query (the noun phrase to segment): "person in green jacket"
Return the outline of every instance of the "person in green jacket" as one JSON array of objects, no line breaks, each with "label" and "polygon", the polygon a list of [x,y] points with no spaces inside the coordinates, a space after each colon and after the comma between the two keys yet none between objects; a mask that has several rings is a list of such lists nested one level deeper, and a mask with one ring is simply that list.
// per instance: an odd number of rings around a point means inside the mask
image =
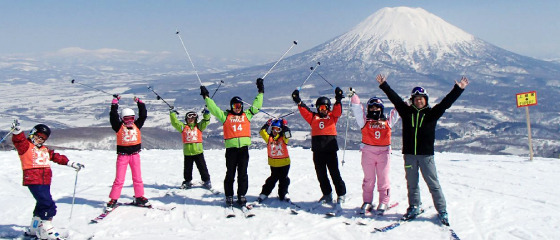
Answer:
[{"label": "person in green jacket", "polygon": [[243,100],[237,96],[233,97],[230,101],[230,109],[226,110],[221,110],[209,96],[209,93],[205,86],[200,87],[202,96],[210,113],[216,117],[223,125],[223,132],[226,151],[225,155],[226,161],[226,175],[224,181],[224,190],[226,198],[226,204],[228,207],[233,206],[233,187],[236,170],[238,174],[237,178],[238,182],[238,187],[237,191],[238,203],[242,206],[246,206],[247,201],[245,196],[248,189],[248,176],[247,171],[249,159],[249,154],[248,147],[251,143],[251,137],[250,122],[254,115],[258,113],[262,106],[263,100],[264,88],[263,79],[259,78],[256,82],[258,93],[249,109],[243,111]]},{"label": "person in green jacket", "polygon": [[187,112],[185,116],[185,123],[179,120],[177,116],[178,112],[173,109],[170,112],[170,120],[173,127],[182,134],[184,161],[184,167],[183,172],[184,180],[181,186],[182,189],[189,189],[193,187],[192,179],[193,163],[195,163],[199,171],[204,188],[211,189],[212,187],[208,170],[203,151],[203,143],[202,133],[210,122],[210,115],[207,109],[203,109],[203,119],[199,122],[197,113],[193,111]]}]

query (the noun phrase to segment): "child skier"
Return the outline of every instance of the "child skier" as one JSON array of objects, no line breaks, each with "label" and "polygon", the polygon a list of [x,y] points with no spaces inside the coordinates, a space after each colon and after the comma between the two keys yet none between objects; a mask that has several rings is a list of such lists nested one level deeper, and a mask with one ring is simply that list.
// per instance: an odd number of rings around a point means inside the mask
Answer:
[{"label": "child skier", "polygon": [[288,188],[290,181],[288,175],[290,167],[290,158],[288,153],[287,144],[291,135],[290,130],[287,125],[287,121],[282,119],[270,119],[261,127],[260,135],[267,144],[268,160],[268,164],[270,165],[271,175],[266,179],[265,183],[262,187],[262,190],[257,200],[260,203],[265,200],[272,191],[277,181],[279,181],[278,188],[278,196],[281,201],[291,201],[288,192]]},{"label": "child skier", "polygon": [[190,189],[193,185],[192,180],[193,162],[196,164],[203,182],[203,187],[208,189],[212,188],[209,174],[203,152],[203,148],[202,141],[203,143],[202,133],[210,122],[210,115],[207,109],[203,109],[203,119],[198,123],[198,114],[193,111],[187,112],[185,116],[185,123],[181,122],[177,117],[177,111],[171,108],[170,115],[171,125],[178,131],[182,133],[183,150],[184,158],[184,165],[183,174],[184,180],[181,186],[182,189]]},{"label": "child skier", "polygon": [[132,175],[134,194],[133,204],[138,206],[147,207],[151,207],[151,203],[144,196],[144,188],[141,173],[141,165],[139,152],[141,151],[141,144],[142,140],[140,131],[147,117],[147,112],[145,104],[139,98],[135,97],[134,100],[137,104],[139,111],[139,117],[135,121],[135,114],[134,110],[127,108],[123,109],[120,118],[118,112],[118,107],[120,96],[115,96],[112,101],[110,113],[110,121],[112,128],[116,133],[117,141],[117,150],[116,173],[115,179],[109,196],[110,200],[106,206],[106,211],[111,211],[116,205],[121,193],[126,174],[127,167],[130,166]]},{"label": "child skier", "polygon": [[320,97],[316,100],[316,107],[318,112],[311,111],[301,100],[299,96],[299,90],[296,89],[292,94],[293,101],[297,104],[300,114],[311,126],[311,148],[313,152],[313,159],[316,173],[323,195],[319,202],[333,203],[332,190],[327,173],[329,170],[337,195],[337,203],[339,207],[345,200],[346,188],[338,167],[338,159],[337,154],[338,148],[336,126],[338,120],[342,113],[341,99],[344,97],[341,89],[338,86],[335,90],[335,97],[336,101],[331,112],[331,104],[330,99],[324,96]]},{"label": "child skier", "polygon": [[63,239],[60,235],[54,228],[51,221],[56,214],[56,205],[52,198],[50,191],[50,187],[52,176],[52,171],[49,164],[49,160],[61,165],[66,165],[74,168],[78,171],[85,166],[80,163],[69,161],[67,157],[57,153],[43,145],[50,135],[51,131],[49,127],[43,124],[39,124],[33,127],[28,137],[26,138],[20,127],[19,123],[16,119],[12,125],[13,134],[12,140],[20,158],[23,172],[23,185],[28,187],[36,202],[30,227],[25,233],[25,235],[42,239]]},{"label": "child skier", "polygon": [[236,170],[238,174],[237,178],[238,182],[238,187],[237,191],[238,203],[242,206],[246,206],[247,201],[245,196],[248,189],[248,176],[247,171],[249,159],[249,154],[248,147],[251,143],[251,139],[250,122],[254,115],[257,114],[262,106],[263,100],[264,88],[263,79],[259,78],[256,82],[258,93],[249,109],[243,111],[243,102],[241,98],[237,96],[233,97],[230,101],[230,105],[231,109],[227,110],[221,110],[209,96],[209,93],[205,86],[200,87],[202,96],[205,101],[209,111],[213,115],[223,124],[223,129],[226,151],[225,155],[226,159],[226,175],[224,181],[224,188],[226,199],[226,204],[229,208],[233,206],[233,187]]},{"label": "child skier", "polygon": [[365,112],[357,94],[353,93],[351,100],[353,113],[358,125],[361,129],[362,137],[361,149],[362,153],[361,163],[364,174],[362,186],[363,194],[363,204],[361,208],[360,214],[369,214],[372,209],[373,192],[377,177],[377,185],[379,196],[379,203],[377,209],[377,214],[383,215],[388,206],[390,198],[390,179],[389,175],[390,167],[391,139],[391,129],[400,117],[395,109],[391,110],[388,119],[384,113],[384,107],[383,102],[380,98],[374,97],[370,98],[367,103],[367,108]]}]

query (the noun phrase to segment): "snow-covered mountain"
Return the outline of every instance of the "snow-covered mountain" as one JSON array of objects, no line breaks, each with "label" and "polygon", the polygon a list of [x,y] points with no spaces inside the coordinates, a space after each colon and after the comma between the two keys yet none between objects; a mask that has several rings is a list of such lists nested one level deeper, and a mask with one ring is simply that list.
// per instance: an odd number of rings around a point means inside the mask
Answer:
[{"label": "snow-covered mountain", "polygon": [[[497,47],[450,24],[421,8],[397,7],[380,9],[348,32],[304,52],[288,57],[281,61],[265,80],[265,100],[262,114],[258,114],[254,121],[254,133],[270,115],[279,116],[296,110],[289,94],[300,86],[315,66],[315,72],[302,88],[301,96],[309,106],[321,95],[334,97],[333,89],[326,81],[345,90],[353,86],[364,101],[374,95],[385,97],[374,79],[377,74],[387,75],[389,85],[406,98],[414,86],[423,86],[430,92],[430,104],[434,105],[451,90],[453,83],[463,75],[470,79],[471,83],[461,97],[440,121],[437,134],[437,150],[483,153],[528,153],[525,111],[515,107],[515,93],[537,90],[539,105],[531,107],[534,153],[541,156],[558,156],[559,146],[560,107],[555,101],[560,93],[560,64],[522,56]],[[146,126],[166,130],[156,134],[160,140],[171,130],[167,114],[167,106],[146,88],[147,83],[183,113],[187,110],[200,110],[204,104],[199,95],[199,83],[191,68],[185,67],[185,59],[178,59],[170,64],[160,64],[157,57],[149,56],[151,65],[128,60],[128,67],[121,70],[116,60],[91,61],[86,64],[76,65],[71,69],[59,65],[42,68],[33,63],[19,69],[3,63],[0,69],[8,79],[0,84],[7,92],[2,100],[0,119],[5,130],[14,116],[22,117],[30,127],[32,123],[42,121],[61,128],[87,127],[107,128],[110,97],[93,90],[68,83],[72,78],[124,96],[122,103],[130,107],[134,94],[143,97],[148,104],[150,117]],[[264,75],[275,62],[257,66],[217,72],[211,69],[199,70],[201,80],[212,93],[217,87],[219,81],[224,81],[214,99],[220,107],[227,108],[231,97],[240,96],[249,103],[256,94],[255,79]],[[292,127],[301,137],[294,141],[295,145],[309,147],[309,128],[297,113],[286,117]],[[350,116],[349,148],[357,148],[361,134]],[[213,123],[205,133],[220,147],[221,124]],[[77,62],[78,57],[92,52],[70,51],[72,55],[65,61]],[[346,125],[345,114],[338,125],[341,141]],[[396,150],[400,148],[400,128],[394,130]],[[150,147],[169,147],[156,140]],[[31,93],[42,100],[39,105],[30,97]],[[170,65],[183,67],[183,71],[170,70]],[[95,138],[96,147],[103,142]],[[387,109],[392,106],[386,100]],[[181,147],[179,142],[172,147]]]}]

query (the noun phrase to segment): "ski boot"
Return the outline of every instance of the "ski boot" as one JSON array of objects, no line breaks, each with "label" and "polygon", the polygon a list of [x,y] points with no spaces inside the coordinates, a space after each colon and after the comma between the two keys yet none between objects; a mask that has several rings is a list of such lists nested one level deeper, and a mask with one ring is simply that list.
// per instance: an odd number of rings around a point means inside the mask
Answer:
[{"label": "ski boot", "polygon": [[209,190],[212,189],[212,185],[210,180],[206,181],[205,181],[202,186],[204,188]]},{"label": "ski boot", "polygon": [[287,193],[283,196],[279,196],[279,198],[281,201],[290,202],[291,202],[291,200],[289,194],[290,193]]},{"label": "ski boot", "polygon": [[441,223],[446,226],[450,226],[449,225],[448,215],[447,212],[440,212],[438,215],[438,217]]},{"label": "ski boot", "polygon": [[233,205],[233,196],[226,196],[226,206],[228,207],[232,207]]},{"label": "ski boot", "polygon": [[39,233],[38,227],[41,221],[40,217],[36,216],[33,216],[30,226],[24,233],[25,236],[30,237],[34,237],[32,238],[38,237]]},{"label": "ski boot", "polygon": [[117,205],[117,201],[116,199],[112,199],[106,204],[105,211],[105,212],[109,212],[113,210],[116,206]]},{"label": "ski boot", "polygon": [[388,208],[387,204],[381,203],[380,203],[377,208],[377,215],[381,215],[380,216],[384,215],[384,213],[387,209]]},{"label": "ski boot", "polygon": [[194,186],[193,185],[191,181],[183,181],[182,186],[181,184],[181,189],[190,189]]},{"label": "ski boot", "polygon": [[142,196],[140,197],[135,197],[132,204],[136,206],[142,207],[146,207],[150,208],[151,207],[151,203],[148,200],[148,199]]},{"label": "ski boot", "polygon": [[261,203],[268,198],[268,196],[264,194],[260,194],[258,198],[257,197],[257,202],[260,204]]},{"label": "ski boot", "polygon": [[244,196],[239,196],[238,199],[237,203],[242,207],[245,206],[246,208],[247,200],[245,196]]},{"label": "ski boot", "polygon": [[372,203],[363,203],[360,209],[360,214],[364,215],[368,215],[371,211],[373,207],[371,204]]},{"label": "ski boot", "polygon": [[417,206],[413,206],[415,205],[411,206],[407,209],[407,213],[401,218],[401,220],[406,221],[412,220],[416,218],[417,216],[423,212],[423,210]]},{"label": "ski boot", "polygon": [[39,225],[38,228],[38,233],[37,235],[39,239],[44,240],[57,240],[64,239],[54,228],[52,224],[52,220],[41,220]]},{"label": "ski boot", "polygon": [[332,203],[333,201],[332,194],[326,194],[328,195],[323,195],[318,202],[325,203]]}]

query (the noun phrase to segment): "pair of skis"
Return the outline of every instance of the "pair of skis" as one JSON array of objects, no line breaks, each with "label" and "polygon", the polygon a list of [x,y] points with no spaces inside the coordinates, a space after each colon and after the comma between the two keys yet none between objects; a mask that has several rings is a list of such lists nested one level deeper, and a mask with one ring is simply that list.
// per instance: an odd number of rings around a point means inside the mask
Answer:
[{"label": "pair of skis", "polygon": [[[382,232],[386,232],[394,229],[407,223],[408,222],[412,221],[418,217],[420,215],[425,212],[424,209],[420,209],[420,213],[412,218],[406,218],[404,217],[393,223],[383,227],[378,228],[374,228],[374,232],[373,230],[372,233]],[[450,226],[439,223],[445,229],[450,232],[450,239],[455,240],[460,240],[459,236],[456,233]]]},{"label": "pair of skis", "polygon": [[[241,210],[245,218],[251,218],[255,216],[251,209],[250,209],[245,205],[244,205],[237,208]],[[236,217],[235,207],[232,205],[225,207],[226,218],[232,218]]]},{"label": "pair of skis", "polygon": [[130,203],[121,204],[123,203],[117,203],[117,205],[110,210],[105,210],[99,215],[90,221],[90,224],[95,224],[100,222],[104,219],[117,208],[123,205],[128,206],[132,206],[144,208],[153,209],[163,211],[170,211],[175,209],[176,207],[167,208],[163,207],[159,207],[157,206],[155,207],[151,205],[147,206],[142,206],[136,205],[132,202]]},{"label": "pair of skis", "polygon": [[[362,226],[366,226],[371,222],[364,222],[363,220],[377,219],[377,218],[382,216],[388,211],[394,208],[400,204],[397,202],[390,204],[389,204],[386,210],[382,213],[375,211],[372,206],[372,210],[367,210],[363,213],[359,212],[359,217],[356,217],[356,219],[355,223]],[[351,225],[353,223],[349,221],[347,221],[343,222],[347,225]]]}]

